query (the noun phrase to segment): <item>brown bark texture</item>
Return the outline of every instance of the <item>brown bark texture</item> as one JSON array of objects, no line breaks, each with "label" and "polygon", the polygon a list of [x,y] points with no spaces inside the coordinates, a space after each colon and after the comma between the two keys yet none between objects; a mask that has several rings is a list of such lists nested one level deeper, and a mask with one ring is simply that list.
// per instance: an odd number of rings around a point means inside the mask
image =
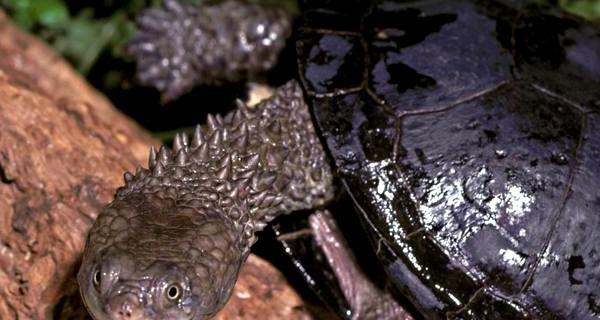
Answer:
[{"label": "brown bark texture", "polygon": [[[122,172],[134,170],[140,164],[145,164],[149,146],[158,144],[131,121],[115,110],[108,100],[92,88],[66,63],[44,44],[15,27],[0,10],[0,319],[84,319],[88,317],[80,301],[75,276],[84,245],[85,235],[102,206],[112,200],[115,189],[122,184]],[[296,293],[287,285],[284,278],[267,263],[252,256],[242,270],[240,278],[229,304],[216,318],[223,319],[307,319],[308,315]]]}]

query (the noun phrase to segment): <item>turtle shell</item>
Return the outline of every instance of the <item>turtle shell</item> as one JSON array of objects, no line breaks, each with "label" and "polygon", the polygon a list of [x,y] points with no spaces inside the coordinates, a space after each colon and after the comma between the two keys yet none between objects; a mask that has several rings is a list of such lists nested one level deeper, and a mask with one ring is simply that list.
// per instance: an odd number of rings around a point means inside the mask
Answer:
[{"label": "turtle shell", "polygon": [[521,5],[516,1],[369,1],[307,1],[297,43],[299,73],[321,134],[344,185],[353,200],[362,221],[393,284],[427,319],[512,319],[533,318],[556,319],[591,319],[600,317],[600,30],[559,12]]}]

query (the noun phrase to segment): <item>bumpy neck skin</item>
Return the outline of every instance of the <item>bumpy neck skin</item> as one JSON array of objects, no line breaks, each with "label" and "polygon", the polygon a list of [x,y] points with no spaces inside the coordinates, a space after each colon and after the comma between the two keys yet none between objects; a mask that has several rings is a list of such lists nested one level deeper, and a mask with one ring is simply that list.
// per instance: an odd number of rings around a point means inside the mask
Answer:
[{"label": "bumpy neck skin", "polygon": [[240,103],[237,109],[223,117],[209,117],[205,126],[198,127],[192,138],[177,135],[172,152],[163,146],[158,153],[151,149],[148,169],[138,169],[135,175],[125,173],[126,185],[118,190],[114,201],[102,211],[90,232],[78,278],[85,304],[96,319],[201,319],[211,316],[222,307],[229,297],[240,268],[255,240],[254,233],[278,215],[322,205],[333,197],[332,177],[327,158],[313,127],[309,112],[297,83],[293,81],[279,88],[274,96],[251,109]]}]

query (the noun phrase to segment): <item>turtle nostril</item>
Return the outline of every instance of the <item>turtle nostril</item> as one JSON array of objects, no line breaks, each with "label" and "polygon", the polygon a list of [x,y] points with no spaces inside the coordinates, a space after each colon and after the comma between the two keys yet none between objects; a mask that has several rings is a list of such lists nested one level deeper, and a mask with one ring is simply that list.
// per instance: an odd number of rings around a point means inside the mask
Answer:
[{"label": "turtle nostril", "polygon": [[111,312],[114,319],[123,320],[131,320],[140,319],[142,314],[141,306],[136,296],[131,294],[123,294],[114,297],[111,302],[110,305]]},{"label": "turtle nostril", "polygon": [[131,312],[127,311],[119,311],[118,314],[123,317],[127,317],[127,318],[131,317]]},{"label": "turtle nostril", "polygon": [[123,304],[121,308],[122,309],[118,311],[118,313],[121,317],[122,316],[129,318],[131,317],[131,308],[129,304]]}]

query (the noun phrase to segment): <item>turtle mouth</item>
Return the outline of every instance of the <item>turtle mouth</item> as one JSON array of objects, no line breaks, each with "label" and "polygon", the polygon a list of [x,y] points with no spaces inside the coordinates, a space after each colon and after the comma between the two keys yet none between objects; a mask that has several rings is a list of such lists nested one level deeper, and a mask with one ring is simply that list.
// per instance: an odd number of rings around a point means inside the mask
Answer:
[{"label": "turtle mouth", "polygon": [[[86,303],[87,310],[94,320],[154,320],[158,319],[165,320],[177,320],[196,319],[193,314],[182,314],[178,312],[173,313],[168,311],[158,313],[149,306],[142,303],[137,296],[131,293],[125,293],[109,297],[105,303],[100,302],[100,298],[92,303]],[[206,317],[201,315],[198,319],[206,319]]]}]

